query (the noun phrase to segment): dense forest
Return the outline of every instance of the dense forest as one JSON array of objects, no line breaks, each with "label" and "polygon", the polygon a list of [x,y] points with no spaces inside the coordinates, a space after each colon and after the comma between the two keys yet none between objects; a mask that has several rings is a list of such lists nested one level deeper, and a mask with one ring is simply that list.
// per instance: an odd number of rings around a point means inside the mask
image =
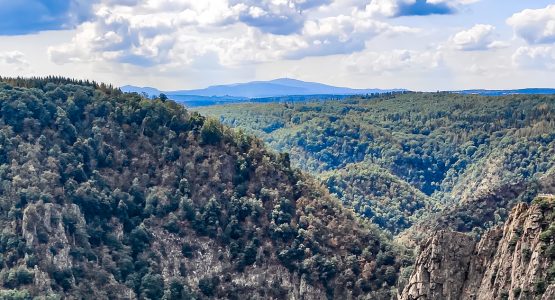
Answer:
[{"label": "dense forest", "polygon": [[[424,239],[441,228],[470,233],[457,236],[470,245],[499,231],[515,203],[535,201],[528,215],[540,225],[514,230],[499,243],[512,249],[501,254],[544,261],[541,275],[524,286],[538,296],[555,294],[553,202],[555,190],[555,96],[518,96],[488,97],[439,93],[410,93],[352,98],[337,101],[234,105],[191,111],[163,96],[151,99],[100,83],[51,77],[30,79],[0,78],[0,299],[249,299],[395,299],[404,289],[409,292],[427,266],[415,263],[415,251]],[[505,272],[492,267],[498,282]],[[448,252],[437,252],[442,258],[453,256]],[[431,258],[424,253],[421,262]]]},{"label": "dense forest", "polygon": [[511,206],[518,201],[531,201],[534,194],[538,192],[536,180],[555,166],[555,95],[514,95],[498,97],[444,93],[404,93],[400,94],[365,97],[356,97],[339,101],[294,103],[288,102],[269,104],[245,104],[203,108],[201,112],[218,118],[224,123],[257,135],[277,151],[290,153],[292,164],[319,177],[322,182],[345,203],[393,234],[397,234],[432,213],[441,211],[442,218],[450,220],[444,224],[456,230],[480,232],[504,220]]},{"label": "dense forest", "polygon": [[[204,117],[162,97],[152,100],[136,94],[126,94],[107,85],[52,77],[28,79],[0,78],[0,299],[91,299],[200,299],[211,298],[242,299],[295,298],[299,299],[348,298],[388,299],[394,296],[402,267],[411,264],[411,258],[403,248],[397,246],[376,226],[359,218],[328,193],[327,189],[291,166],[289,155],[268,151],[261,140],[224,126],[216,120]],[[427,196],[399,181],[392,188],[404,190],[416,203],[400,204],[399,212],[432,205]],[[355,138],[348,138],[344,154],[367,151],[371,146],[356,146]],[[295,162],[301,162],[302,154],[292,151]],[[315,160],[306,156],[312,169],[317,170]],[[334,174],[329,174],[330,185],[334,185]],[[402,178],[415,177],[397,171]],[[315,142],[301,143],[310,149]],[[317,119],[307,110],[306,118]],[[301,122],[308,126],[312,123],[307,119]],[[331,169],[331,161],[323,169]],[[338,184],[337,191],[346,189]]]},{"label": "dense forest", "polygon": [[431,213],[439,209],[441,205],[433,198],[428,196],[399,178],[393,175],[387,170],[365,162],[350,164],[343,168],[322,173],[320,176],[325,186],[347,206],[352,208],[364,217],[370,219],[372,223],[376,224],[392,233],[397,234]]}]

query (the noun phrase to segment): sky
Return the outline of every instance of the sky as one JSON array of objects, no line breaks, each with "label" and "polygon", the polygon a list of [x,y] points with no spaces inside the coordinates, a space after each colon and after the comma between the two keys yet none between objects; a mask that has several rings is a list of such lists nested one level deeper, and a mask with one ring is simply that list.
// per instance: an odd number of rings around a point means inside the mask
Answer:
[{"label": "sky", "polygon": [[555,87],[555,0],[257,0],[0,0],[0,76],[35,76],[58,75],[122,85],[152,86],[162,90],[202,88],[211,85],[274,79],[284,77],[356,88],[403,88],[426,91],[484,88],[489,89],[509,89],[529,87]]}]

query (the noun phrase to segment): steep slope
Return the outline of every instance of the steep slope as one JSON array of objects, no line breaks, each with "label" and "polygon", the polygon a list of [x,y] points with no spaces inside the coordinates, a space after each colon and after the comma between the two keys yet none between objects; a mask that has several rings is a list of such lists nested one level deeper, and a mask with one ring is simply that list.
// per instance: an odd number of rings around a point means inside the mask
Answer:
[{"label": "steep slope", "polygon": [[330,192],[338,196],[345,206],[351,207],[362,216],[395,235],[408,228],[428,214],[436,210],[440,207],[436,200],[427,196],[401,179],[391,174],[386,170],[377,166],[363,162],[349,165],[338,170],[324,172],[318,176]]},{"label": "steep slope", "polygon": [[[537,194],[555,194],[555,166],[544,172],[538,173],[533,178],[529,179],[522,175],[504,176],[504,183],[494,180],[489,181],[484,180],[482,185],[477,185],[469,181],[470,187],[476,187],[473,194],[471,188],[463,188],[468,196],[461,201],[445,207],[442,211],[433,214],[417,223],[396,237],[398,241],[405,245],[417,245],[425,241],[430,234],[440,229],[447,229],[462,232],[471,233],[477,236],[482,234],[489,228],[503,224],[508,217],[512,207],[521,202],[530,203]],[[505,174],[515,172],[509,166],[501,164],[492,169],[502,169]],[[494,175],[497,179],[501,178],[488,171],[486,167],[480,170],[490,178]],[[549,154],[550,150],[543,150],[539,147],[537,153],[544,151]],[[501,156],[496,160],[501,161],[507,160]],[[550,161],[553,157],[546,156]]]},{"label": "steep slope", "polygon": [[555,299],[555,197],[551,195],[540,195],[531,206],[521,203],[513,209],[505,224],[491,229],[477,242],[471,237],[461,233],[442,231],[435,234],[424,246],[416,262],[414,272],[399,299],[475,299],[479,300],[494,299]]},{"label": "steep slope", "polygon": [[385,239],[375,227],[364,223],[309,178],[291,168],[288,156],[267,151],[260,141],[222,126],[218,122],[187,111],[173,102],[145,99],[136,94],[124,94],[107,86],[58,78],[43,79],[1,79],[0,88],[0,298],[29,299],[38,295],[55,298],[188,299],[192,298],[263,299],[287,297],[293,299],[356,298],[389,299],[396,283],[400,266],[405,263],[399,249]]},{"label": "steep slope", "polygon": [[[538,172],[543,172],[553,165],[554,161],[549,159],[554,140],[555,116],[554,96],[542,95],[518,95],[498,97],[488,97],[442,93],[410,93],[405,94],[322,102],[271,104],[250,104],[205,108],[201,112],[220,118],[224,123],[251,131],[261,137],[276,150],[290,152],[293,162],[305,169],[315,173],[342,168],[350,163],[369,161],[382,167],[429,195],[440,192],[438,196],[451,198],[450,192],[468,170],[477,176],[483,166],[473,169],[474,163],[501,160],[497,170],[490,168],[501,176],[528,178]],[[506,167],[510,168],[505,174],[498,172]]]},{"label": "steep slope", "polygon": [[[423,193],[436,204],[428,212],[444,208],[443,212],[431,216],[427,213],[421,214],[422,224],[405,234],[416,240],[439,227],[465,232],[473,231],[478,234],[488,228],[504,221],[515,202],[522,201],[529,202],[536,191],[535,182],[555,165],[555,97],[546,95],[516,95],[497,97],[443,93],[410,93],[406,94],[354,98],[339,101],[271,104],[261,105],[248,104],[206,108],[201,112],[217,117],[228,125],[244,129],[260,137],[276,150],[290,153],[293,164],[315,174],[336,171],[340,174],[349,174],[343,182],[338,175],[330,188],[337,187],[355,193],[362,190],[375,194],[387,195],[401,206],[404,199],[406,207],[421,208],[421,197],[398,197],[408,184]],[[391,177],[390,183],[373,187],[368,180],[351,180],[358,171],[363,178],[364,168],[342,170],[350,164],[365,166],[378,166],[385,170],[382,174],[392,174],[375,180],[384,182],[384,178]],[[393,222],[379,222],[383,219],[393,220],[403,218],[404,214],[389,215],[388,210],[369,217],[394,234],[410,225],[406,223],[392,230]],[[379,204],[368,197],[364,206],[373,207]],[[391,195],[390,186],[400,187],[399,191]],[[404,181],[406,185],[397,185],[394,178]],[[353,203],[352,199],[343,198],[345,203]]]}]

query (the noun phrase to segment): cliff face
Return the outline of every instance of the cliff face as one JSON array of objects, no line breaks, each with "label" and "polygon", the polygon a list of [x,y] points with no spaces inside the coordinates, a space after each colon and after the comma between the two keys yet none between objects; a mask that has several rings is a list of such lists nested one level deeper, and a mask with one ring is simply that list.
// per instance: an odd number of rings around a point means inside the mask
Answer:
[{"label": "cliff face", "polygon": [[554,197],[545,196],[534,201],[533,205],[519,204],[514,208],[504,226],[490,229],[478,243],[465,234],[445,231],[438,232],[427,241],[416,262],[414,271],[400,296],[401,300],[420,299],[474,299],[478,300],[495,299],[555,299],[555,268],[553,263],[555,256],[554,234],[555,230]]},{"label": "cliff face", "polygon": [[[310,284],[297,273],[290,272],[273,258],[264,259],[248,268],[248,272],[238,272],[233,270],[232,259],[225,248],[207,237],[198,236],[194,231],[189,231],[185,238],[166,232],[154,222],[147,227],[152,234],[152,252],[164,257],[161,263],[161,273],[163,278],[179,278],[184,271],[195,276],[185,276],[187,286],[198,286],[202,278],[218,278],[223,272],[227,276],[220,285],[231,285],[237,289],[251,292],[252,299],[265,299],[274,298],[278,295],[290,299],[326,299],[325,291]],[[28,247],[35,249],[35,255],[40,257],[43,265],[55,266],[61,269],[72,269],[80,264],[74,258],[74,253],[77,234],[69,234],[62,219],[69,216],[75,220],[75,228],[85,228],[85,219],[78,206],[73,204],[65,206],[51,203],[30,204],[24,211],[22,227],[23,237]],[[126,299],[136,299],[139,295],[124,284],[119,283],[114,276],[107,276],[102,284],[93,288],[98,289],[109,288],[116,297]],[[56,292],[51,287],[56,279],[50,278],[46,269],[37,264],[32,271],[34,275],[33,288],[44,294],[52,294]],[[107,265],[114,264],[108,253],[98,256],[99,263],[90,263],[91,273],[100,273]],[[182,244],[196,245],[187,258],[183,256]],[[67,286],[76,285],[78,289],[86,289],[71,277],[67,279]],[[116,237],[122,239],[123,231],[121,228],[114,233]],[[263,253],[257,253],[258,257],[263,257]],[[254,292],[260,289],[260,293]]]},{"label": "cliff face", "polygon": [[406,286],[401,299],[457,299],[464,283],[465,274],[474,248],[472,238],[464,234],[445,231],[439,231],[428,242],[415,263],[415,269],[407,286]]}]

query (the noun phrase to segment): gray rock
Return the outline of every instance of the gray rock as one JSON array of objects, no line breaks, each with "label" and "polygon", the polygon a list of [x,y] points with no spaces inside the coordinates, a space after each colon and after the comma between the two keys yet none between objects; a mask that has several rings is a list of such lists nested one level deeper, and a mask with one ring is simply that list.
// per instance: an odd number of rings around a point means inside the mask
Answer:
[{"label": "gray rock", "polygon": [[432,299],[492,300],[501,299],[555,299],[555,288],[553,284],[546,286],[544,291],[541,287],[549,284],[548,270],[553,264],[553,259],[545,253],[547,243],[552,244],[553,240],[546,242],[540,240],[540,235],[548,217],[553,213],[553,204],[547,209],[539,205],[528,206],[522,202],[514,208],[504,226],[494,228],[487,232],[478,243],[471,237],[461,233],[442,231],[435,233],[425,244],[416,262],[414,270],[408,283],[399,297],[401,300]]}]

